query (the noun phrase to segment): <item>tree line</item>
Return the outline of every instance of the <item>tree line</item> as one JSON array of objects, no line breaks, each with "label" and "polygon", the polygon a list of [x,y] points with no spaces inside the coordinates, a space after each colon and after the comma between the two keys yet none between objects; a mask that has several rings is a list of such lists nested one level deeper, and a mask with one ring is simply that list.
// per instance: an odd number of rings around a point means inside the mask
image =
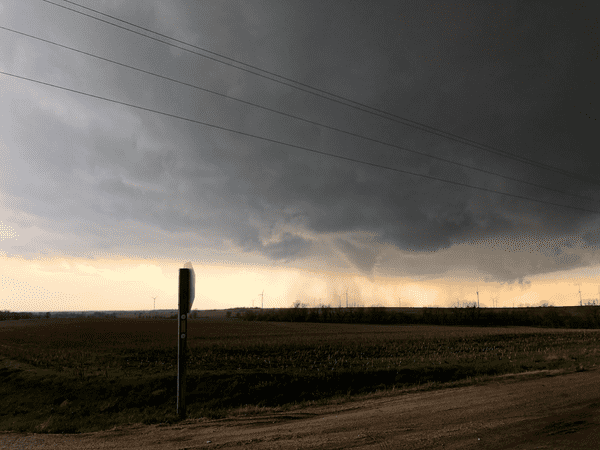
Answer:
[{"label": "tree line", "polygon": [[496,327],[501,326],[524,326],[558,328],[600,328],[600,306],[587,306],[565,309],[554,307],[510,308],[499,310],[484,309],[473,306],[466,308],[425,308],[408,312],[382,307],[348,308],[332,308],[328,306],[309,308],[296,304],[294,308],[258,310],[254,309],[238,312],[235,317],[249,321],[307,322],[328,323],[385,324],[425,324],[432,325]]},{"label": "tree line", "polygon": [[7,310],[2,310],[0,313],[0,321],[5,320],[35,319],[48,318],[50,317],[50,313],[40,314],[36,314],[29,312],[14,312]]}]

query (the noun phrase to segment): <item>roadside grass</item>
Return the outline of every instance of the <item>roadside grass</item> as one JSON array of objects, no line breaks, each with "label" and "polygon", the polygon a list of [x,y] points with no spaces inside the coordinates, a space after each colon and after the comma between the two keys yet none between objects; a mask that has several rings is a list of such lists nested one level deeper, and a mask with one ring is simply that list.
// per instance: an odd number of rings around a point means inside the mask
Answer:
[{"label": "roadside grass", "polygon": [[[468,328],[464,327],[270,323],[218,321],[190,329],[186,404],[188,418],[218,418],[261,415],[273,412],[292,411],[309,406],[339,404],[354,400],[490,382],[500,375],[552,370],[579,371],[595,367],[600,349],[600,333],[596,331],[517,328]],[[39,433],[77,433],[104,430],[131,423],[162,424],[180,422],[176,414],[176,324],[140,321],[90,319],[78,322],[77,331],[66,320],[44,329],[39,322],[26,327],[4,327],[0,333],[0,430]]]}]

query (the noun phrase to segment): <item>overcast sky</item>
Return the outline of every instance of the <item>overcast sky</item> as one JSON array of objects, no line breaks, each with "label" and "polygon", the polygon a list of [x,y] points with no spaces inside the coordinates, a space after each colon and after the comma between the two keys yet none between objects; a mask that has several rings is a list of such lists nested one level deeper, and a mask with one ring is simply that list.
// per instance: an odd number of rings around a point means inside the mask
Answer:
[{"label": "overcast sky", "polygon": [[[289,306],[294,301],[335,301],[346,288],[363,304],[447,305],[459,299],[474,302],[477,285],[488,307],[495,295],[501,302],[579,304],[578,283],[585,297],[598,298],[599,273],[600,175],[598,171],[598,6],[596,2],[512,1],[235,1],[79,0],[75,3],[205,49],[213,54],[171,41],[179,46],[236,65],[227,57],[257,68],[243,68],[309,90],[308,85],[381,111],[375,115],[286,85],[113,26],[64,8],[70,8],[137,31],[141,30],[62,0],[0,0],[0,26],[187,83],[182,85],[0,28],[0,71],[165,113],[160,114],[0,74],[0,244],[2,288],[0,310],[147,309],[157,294],[157,308],[176,308],[178,267],[191,260],[197,273],[197,309],[259,305],[262,288],[273,306]],[[312,152],[308,149],[404,171],[400,172]],[[239,102],[234,98],[303,118],[297,119]],[[229,99],[188,85],[227,95]]]}]

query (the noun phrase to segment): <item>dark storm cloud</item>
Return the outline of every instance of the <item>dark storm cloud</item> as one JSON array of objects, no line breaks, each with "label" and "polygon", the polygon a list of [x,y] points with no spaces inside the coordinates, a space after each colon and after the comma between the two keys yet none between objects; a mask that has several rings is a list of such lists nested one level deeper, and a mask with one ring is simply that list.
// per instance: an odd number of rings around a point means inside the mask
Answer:
[{"label": "dark storm cloud", "polygon": [[[528,275],[587,264],[581,253],[598,249],[596,214],[533,203],[471,188],[349,162],[266,141],[43,88],[43,93],[68,107],[39,106],[39,99],[13,99],[11,113],[19,127],[13,137],[34,179],[5,189],[14,196],[29,196],[40,204],[30,211],[47,217],[70,217],[108,226],[130,219],[172,233],[191,231],[205,237],[214,246],[229,240],[243,252],[260,254],[277,262],[309,261],[321,256],[342,267],[349,263],[360,271],[434,276],[459,263],[503,281],[521,280]],[[334,2],[208,3],[85,2],[115,16],[411,120],[417,121],[531,159],[595,179],[594,116],[590,116],[590,71],[597,64],[586,59],[594,45],[582,24],[596,13],[591,3],[584,12],[567,2],[485,3],[422,2],[417,6],[352,1],[344,9]],[[2,57],[16,68],[63,85],[287,143],[446,180],[598,211],[598,185],[566,177],[359,111],[302,92],[46,5],[57,24],[72,20],[72,28],[35,22],[50,38],[177,79],[389,143],[593,199],[577,199],[350,136],[89,59],[61,50],[43,50],[21,37]],[[417,254],[427,263],[388,254],[390,248]],[[18,53],[45,55],[32,62]],[[110,247],[110,235],[93,239]],[[364,233],[378,238],[374,242],[360,241]],[[523,252],[534,259],[522,264]]]},{"label": "dark storm cloud", "polygon": [[[537,2],[527,6],[494,8],[475,4],[456,9],[439,4],[414,12],[412,37],[404,47],[413,47],[395,60],[367,40],[351,40],[352,45],[341,46],[346,35],[331,32],[341,28],[323,25],[332,15],[321,11],[314,17],[323,17],[323,23],[308,21],[314,29],[327,29],[324,40],[318,33],[290,33],[289,47],[311,52],[312,64],[298,77],[302,80],[324,80],[325,86],[341,79],[337,92],[351,94],[348,84],[355,83],[358,96],[373,92],[369,103],[485,143],[587,176],[593,176],[593,166],[581,162],[592,159],[593,149],[589,145],[591,126],[574,122],[568,108],[582,105],[581,93],[565,94],[566,86],[586,82],[587,74],[576,73],[577,56],[583,52],[571,38],[573,23],[559,19],[565,15],[564,7],[550,8]],[[276,161],[282,165],[278,177],[269,176],[261,166],[245,161],[246,171],[237,175],[252,182],[269,178],[268,188],[251,193],[276,206],[300,205],[308,228],[320,234],[361,230],[373,231],[400,248],[434,251],[477,238],[493,242],[497,233],[509,233],[518,250],[528,247],[546,254],[554,262],[538,270],[550,270],[577,262],[578,255],[563,256],[560,246],[547,244],[565,232],[574,232],[594,215],[524,201],[372,169],[360,169],[342,161],[332,162],[323,157],[299,156],[287,157],[262,153],[256,161]],[[373,144],[347,144],[344,136],[321,141],[331,152],[378,162],[384,161],[403,169],[534,198],[588,208],[598,207],[597,202],[578,200],[536,188],[417,157],[388,156],[397,150],[377,151]],[[594,195],[595,188],[572,179],[404,128],[404,133],[388,140],[500,173],[577,194]],[[353,77],[361,60],[353,57],[363,51],[389,61],[381,72],[370,72],[368,77]],[[357,29],[362,15],[350,16],[339,12],[336,18],[350,29]],[[337,118],[322,107],[320,120],[330,123]],[[312,52],[318,40],[327,53]],[[430,67],[414,67],[422,56]],[[367,257],[363,262],[366,270],[374,267]],[[369,84],[378,84],[385,89],[369,90]],[[301,36],[302,45],[295,45],[294,36]],[[572,126],[585,133],[569,133]],[[405,79],[413,80],[408,90]],[[565,147],[572,151],[565,159]],[[510,241],[497,244],[512,247]],[[393,47],[401,55],[404,48]]]}]

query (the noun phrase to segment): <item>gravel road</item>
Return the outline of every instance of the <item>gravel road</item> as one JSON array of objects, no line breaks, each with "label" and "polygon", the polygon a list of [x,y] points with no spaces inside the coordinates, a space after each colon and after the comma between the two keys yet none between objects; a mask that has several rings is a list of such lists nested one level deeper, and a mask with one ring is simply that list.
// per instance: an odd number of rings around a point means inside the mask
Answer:
[{"label": "gravel road", "polygon": [[242,447],[250,449],[340,449],[344,448],[377,449],[600,449],[600,370],[570,373],[545,372],[513,377],[500,377],[483,385],[461,387],[427,392],[423,391],[345,403],[341,405],[315,407],[258,417],[211,420],[189,420],[176,425],[131,425],[107,431],[74,435],[59,435],[0,433],[0,449],[53,448],[68,450],[73,449],[142,449],[147,450],[194,449],[226,449]]}]

